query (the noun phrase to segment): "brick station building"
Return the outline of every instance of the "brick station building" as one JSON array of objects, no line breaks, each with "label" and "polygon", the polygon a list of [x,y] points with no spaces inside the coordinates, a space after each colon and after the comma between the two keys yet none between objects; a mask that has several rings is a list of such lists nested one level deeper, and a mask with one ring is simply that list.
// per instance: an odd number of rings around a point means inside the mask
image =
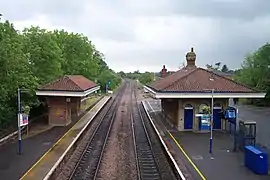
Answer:
[{"label": "brick station building", "polygon": [[202,68],[196,67],[196,55],[192,47],[190,51],[186,55],[187,66],[174,73],[159,80],[150,85],[143,87],[155,98],[161,99],[161,105],[163,113],[168,117],[174,126],[176,126],[179,131],[190,130],[198,130],[198,125],[199,123],[195,115],[202,111],[202,108],[206,105],[211,107],[211,100],[212,94],[211,90],[214,90],[213,96],[214,98],[214,116],[213,120],[214,122],[213,129],[223,129],[225,125],[218,113],[228,107],[229,98],[265,98],[265,93],[258,92],[244,85],[238,83],[229,78],[227,78],[214,72]]},{"label": "brick station building", "polygon": [[100,87],[93,82],[81,75],[66,75],[61,78],[47,84],[37,89],[36,94],[38,96],[42,96],[46,98],[46,103],[49,108],[49,113],[48,118],[49,125],[60,126],[65,126],[71,123],[72,117],[80,115],[80,109],[81,101],[92,93],[100,89]]}]

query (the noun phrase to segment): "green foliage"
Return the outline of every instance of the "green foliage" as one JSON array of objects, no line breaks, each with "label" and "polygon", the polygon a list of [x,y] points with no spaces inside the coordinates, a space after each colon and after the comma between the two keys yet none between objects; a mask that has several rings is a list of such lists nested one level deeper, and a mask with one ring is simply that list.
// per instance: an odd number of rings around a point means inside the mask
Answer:
[{"label": "green foliage", "polygon": [[122,71],[118,72],[118,73],[122,78],[126,78],[127,77],[126,73],[125,73]]},{"label": "green foliage", "polygon": [[147,72],[143,73],[139,76],[139,81],[143,84],[148,84],[154,81],[154,77],[153,73]]},{"label": "green foliage", "polygon": [[62,51],[59,47],[56,41],[54,41],[52,33],[48,32],[47,33],[45,29],[41,29],[38,27],[32,27],[24,30],[22,36],[24,40],[24,53],[28,54],[29,56],[29,61],[31,70],[35,75],[38,79],[38,83],[41,84],[47,83],[53,80],[57,77],[63,76],[62,75],[61,62],[63,62],[62,55]]},{"label": "green foliage", "polygon": [[[37,84],[36,78],[31,70],[29,63],[29,58],[28,54],[24,52],[24,43],[23,39],[17,32],[12,25],[7,21],[4,23],[0,23],[0,76],[1,85],[0,88],[0,126],[5,127],[10,124],[11,120],[15,120],[12,118],[16,117],[16,110],[17,106],[16,103],[17,87],[25,88],[26,87],[32,89],[36,88]],[[30,99],[33,98],[34,93],[32,92],[29,97]]]},{"label": "green foliage", "polygon": [[141,74],[139,71],[135,71],[132,73],[133,72],[126,73],[126,77],[130,79],[134,79],[133,80],[139,79],[139,78]]},{"label": "green foliage", "polygon": [[104,55],[96,49],[96,48],[89,39],[81,34],[73,33],[69,33],[63,30],[48,31],[37,27],[30,27],[25,29],[20,33],[15,29],[12,24],[7,21],[0,24],[0,78],[1,82],[0,91],[0,128],[4,128],[12,123],[16,122],[17,104],[17,88],[26,89],[28,91],[21,94],[23,112],[24,111],[29,113],[30,109],[40,104],[35,95],[35,91],[37,87],[49,82],[66,74],[80,74],[94,81],[97,80],[103,89],[106,83],[109,79],[111,82],[110,88],[113,89],[121,82],[121,77],[109,68],[105,61]]},{"label": "green foliage", "polygon": [[154,77],[155,77],[154,73],[150,72],[140,73],[137,69],[137,71],[126,73],[125,76],[127,78],[135,80],[139,80],[142,84],[149,84],[154,81]]},{"label": "green foliage", "polygon": [[206,105],[204,106],[203,106],[202,110],[204,114],[209,114],[207,115],[211,114],[211,107]]},{"label": "green foliage", "polygon": [[[121,84],[121,78],[113,71],[109,69],[104,70],[101,74],[100,72],[100,75],[98,77],[98,83],[100,84],[101,90],[105,91],[106,87],[106,84],[108,84],[108,90],[114,90],[117,86],[117,84],[118,86],[120,82]],[[107,83],[110,81],[110,84]]]},{"label": "green foliage", "polygon": [[263,100],[256,100],[252,101],[252,103],[257,102],[255,103],[264,104],[269,104],[270,100],[270,80],[269,82],[270,76],[270,44],[267,43],[261,47],[256,51],[252,54],[247,55],[243,63],[242,64],[242,68],[236,75],[235,80],[236,80],[253,88],[257,90],[266,92],[267,94],[265,99]]}]

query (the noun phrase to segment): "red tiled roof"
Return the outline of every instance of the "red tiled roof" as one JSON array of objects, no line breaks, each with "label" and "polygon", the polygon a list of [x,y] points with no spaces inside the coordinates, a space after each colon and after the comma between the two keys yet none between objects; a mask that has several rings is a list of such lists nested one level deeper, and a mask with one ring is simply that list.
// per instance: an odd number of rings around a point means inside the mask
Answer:
[{"label": "red tiled roof", "polygon": [[[207,70],[202,68],[197,68],[195,67],[193,68],[186,67],[160,80],[155,82],[148,86],[158,91],[171,91],[194,92],[202,92],[206,90],[204,89],[215,89],[215,91],[226,92],[254,92],[256,91],[248,87],[238,83],[228,78],[219,75]],[[211,80],[209,79],[213,79],[213,81]]]},{"label": "red tiled roof", "polygon": [[65,76],[61,78],[47,84],[39,88],[39,90],[43,90],[58,91],[84,91],[92,88],[96,86],[96,84],[88,79],[81,75],[65,75]]}]

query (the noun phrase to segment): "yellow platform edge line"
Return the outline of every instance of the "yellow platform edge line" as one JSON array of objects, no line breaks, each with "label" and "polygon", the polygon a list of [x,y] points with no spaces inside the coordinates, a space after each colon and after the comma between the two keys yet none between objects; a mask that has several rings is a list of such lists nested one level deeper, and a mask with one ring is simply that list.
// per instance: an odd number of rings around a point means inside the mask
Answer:
[{"label": "yellow platform edge line", "polygon": [[202,180],[206,180],[206,179],[205,177],[199,169],[193,162],[181,146],[173,135],[167,130],[167,132],[168,132],[170,136],[174,141],[177,145],[178,147],[187,159],[191,165],[192,165],[195,170],[199,175],[202,179]]},{"label": "yellow platform edge line", "polygon": [[[189,162],[193,167],[198,174],[202,179],[203,180],[207,180],[200,170],[199,169],[193,162],[189,156],[187,154],[179,143],[176,139],[169,131],[166,127],[165,128],[167,132],[173,140],[184,155]],[[145,101],[149,104],[150,108],[152,108],[152,107],[148,101]],[[147,111],[147,107],[145,110]]]},{"label": "yellow platform edge line", "polygon": [[[38,160],[39,161],[34,162],[36,163],[32,165],[23,175],[19,180],[23,180],[34,167],[38,165],[41,161],[55,146],[70,132],[80,121],[80,120],[84,118],[84,117],[87,113],[84,116],[74,124],[63,136],[59,138],[57,142],[42,155]],[[89,110],[90,111],[95,108],[95,107],[97,104]],[[104,100],[102,99],[104,98],[100,99],[98,103],[102,100]],[[104,101],[106,102],[109,100]]]}]

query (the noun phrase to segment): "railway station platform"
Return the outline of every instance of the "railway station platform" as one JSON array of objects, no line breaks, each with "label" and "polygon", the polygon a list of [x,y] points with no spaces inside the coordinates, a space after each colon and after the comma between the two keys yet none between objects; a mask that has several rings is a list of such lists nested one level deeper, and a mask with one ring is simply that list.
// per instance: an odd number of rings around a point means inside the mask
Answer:
[{"label": "railway station platform", "polygon": [[213,137],[213,155],[209,155],[209,143],[210,133],[200,133],[184,131],[180,132],[170,126],[164,121],[161,110],[159,107],[159,100],[146,99],[143,101],[149,116],[162,136],[162,137],[176,161],[179,167],[186,178],[186,179],[221,180],[233,179],[242,180],[265,180],[270,178],[270,176],[260,176],[253,173],[244,166],[244,154],[241,152],[231,152],[233,141],[228,135],[220,131],[214,132]]},{"label": "railway station platform", "polygon": [[43,179],[50,170],[80,132],[86,126],[93,120],[96,115],[108,101],[110,98],[109,96],[105,96],[100,100],[72,126],[64,127],[56,127],[37,135],[23,140],[23,155],[16,155],[17,147],[17,143],[8,144],[0,148],[0,179],[18,179],[29,180],[27,179],[36,180]]}]

